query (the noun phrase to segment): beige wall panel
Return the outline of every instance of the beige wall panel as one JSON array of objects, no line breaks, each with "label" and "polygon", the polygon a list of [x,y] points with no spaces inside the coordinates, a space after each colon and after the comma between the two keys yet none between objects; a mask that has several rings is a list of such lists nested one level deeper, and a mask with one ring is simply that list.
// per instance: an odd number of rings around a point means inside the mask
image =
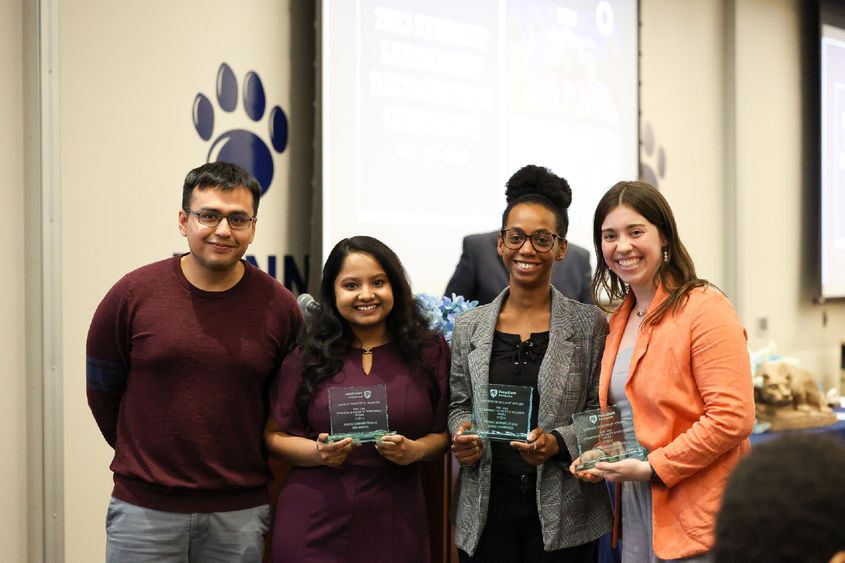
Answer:
[{"label": "beige wall panel", "polygon": [[[737,121],[737,164],[738,204],[743,213],[739,224],[740,272],[743,308],[740,313],[748,329],[750,346],[755,350],[774,340],[780,354],[798,357],[806,368],[823,378],[828,386],[832,386],[839,375],[838,353],[845,329],[845,304],[812,305],[809,296],[802,293],[802,277],[811,273],[802,270],[801,223],[802,149],[800,48],[798,0],[739,0],[736,4],[737,54],[736,59]],[[767,318],[768,332],[760,331],[757,321]]]},{"label": "beige wall panel", "polygon": [[[125,2],[70,0],[61,4],[61,126],[63,285],[64,424],[66,560],[72,562],[102,561],[105,544],[104,519],[112,482],[108,467],[112,453],[93,422],[85,398],[85,340],[92,313],[110,286],[128,271],[188,248],[176,229],[182,182],[188,170],[203,163],[212,143],[222,132],[236,128],[248,129],[270,146],[267,114],[275,104],[287,111],[291,131],[311,126],[311,114],[291,116],[291,92],[298,77],[292,76],[290,58],[306,49],[311,57],[314,49],[307,45],[291,45],[289,2],[254,0],[243,2],[169,1]],[[280,155],[271,149],[275,168],[273,183],[262,199],[255,243],[249,250],[266,269],[268,255],[277,255],[280,279],[283,256],[289,249],[290,147]],[[246,118],[240,99],[233,113],[221,111],[214,90],[218,69],[224,61],[232,68],[241,88],[246,71],[255,71],[263,82],[268,109],[257,123]],[[200,91],[210,99],[216,115],[212,140],[202,141],[192,123],[192,104]],[[310,137],[304,139],[310,152]]]},{"label": "beige wall panel", "polygon": [[696,265],[698,275],[722,286],[725,278],[723,248],[725,234],[723,212],[724,197],[723,40],[721,3],[710,0],[642,0],[640,5],[641,31],[641,127],[650,123],[656,143],[651,155],[641,147],[641,162],[656,169],[658,149],[662,148],[666,155],[665,177],[659,178],[659,186],[673,209],[681,236]]},{"label": "beige wall panel", "polygon": [[22,21],[21,3],[17,0],[1,0],[0,8],[3,17],[0,21],[0,76],[5,77],[0,86],[0,171],[0,193],[6,212],[0,224],[0,238],[4,243],[0,252],[0,306],[4,320],[0,327],[0,361],[0,426],[3,430],[0,440],[0,449],[3,453],[0,465],[0,520],[4,523],[0,532],[0,545],[4,545],[2,559],[10,561],[25,561],[27,552],[27,507],[26,394],[24,326],[24,238],[25,234],[23,176]]}]

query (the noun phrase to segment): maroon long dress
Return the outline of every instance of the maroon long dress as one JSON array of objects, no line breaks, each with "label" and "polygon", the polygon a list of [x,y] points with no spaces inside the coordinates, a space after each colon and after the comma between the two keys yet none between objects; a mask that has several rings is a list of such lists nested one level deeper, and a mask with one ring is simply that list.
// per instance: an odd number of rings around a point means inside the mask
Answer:
[{"label": "maroon long dress", "polygon": [[[352,451],[340,467],[293,467],[283,484],[277,498],[272,545],[273,562],[430,562],[428,532],[425,505],[417,464],[400,466],[382,457],[371,443],[366,443]],[[385,384],[387,391],[389,428],[409,438],[417,439],[429,433],[444,431],[446,427],[450,349],[442,337],[425,349],[426,360],[433,370],[433,377],[412,374],[391,343],[373,349],[373,362],[369,375],[362,370],[362,350],[352,350],[345,359],[341,371],[323,385],[309,407],[306,422],[297,413],[294,398],[301,379],[301,371],[298,352],[288,355],[282,367],[279,379],[270,393],[271,411],[284,432],[313,439],[321,432],[329,432],[328,388]]]}]

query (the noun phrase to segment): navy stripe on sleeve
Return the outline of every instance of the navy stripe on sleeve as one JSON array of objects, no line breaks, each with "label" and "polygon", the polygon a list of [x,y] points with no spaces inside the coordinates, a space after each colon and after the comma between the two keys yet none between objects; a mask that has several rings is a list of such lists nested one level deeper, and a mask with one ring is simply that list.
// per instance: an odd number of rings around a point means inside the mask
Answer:
[{"label": "navy stripe on sleeve", "polygon": [[86,366],[87,386],[95,390],[116,393],[121,392],[125,389],[128,373],[121,362],[104,360],[86,356]]}]

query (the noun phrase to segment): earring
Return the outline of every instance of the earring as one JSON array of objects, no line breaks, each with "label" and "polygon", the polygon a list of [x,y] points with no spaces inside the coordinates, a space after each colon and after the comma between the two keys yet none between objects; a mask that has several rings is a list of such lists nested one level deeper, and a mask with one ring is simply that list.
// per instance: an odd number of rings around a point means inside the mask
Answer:
[{"label": "earring", "polygon": [[670,259],[669,252],[667,248],[664,248],[663,251],[663,261],[666,263],[668,263]]}]

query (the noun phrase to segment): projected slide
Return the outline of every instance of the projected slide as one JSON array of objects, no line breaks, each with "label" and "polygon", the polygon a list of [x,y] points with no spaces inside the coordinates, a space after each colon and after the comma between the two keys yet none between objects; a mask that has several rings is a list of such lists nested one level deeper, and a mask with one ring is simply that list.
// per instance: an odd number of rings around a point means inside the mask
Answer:
[{"label": "projected slide", "polygon": [[322,3],[322,51],[323,235],[324,257],[339,239],[355,234],[376,235],[396,250],[411,275],[415,290],[441,293],[457,262],[463,235],[499,229],[504,203],[504,182],[524,164],[540,164],[568,179],[573,189],[569,240],[590,247],[590,225],[597,198],[617,180],[637,177],[637,88],[636,1],[466,0],[460,1],[358,0]]},{"label": "projected slide", "polygon": [[822,298],[845,297],[845,30],[824,24],[822,31],[821,93],[822,97],[822,136],[821,249],[821,274]]}]

